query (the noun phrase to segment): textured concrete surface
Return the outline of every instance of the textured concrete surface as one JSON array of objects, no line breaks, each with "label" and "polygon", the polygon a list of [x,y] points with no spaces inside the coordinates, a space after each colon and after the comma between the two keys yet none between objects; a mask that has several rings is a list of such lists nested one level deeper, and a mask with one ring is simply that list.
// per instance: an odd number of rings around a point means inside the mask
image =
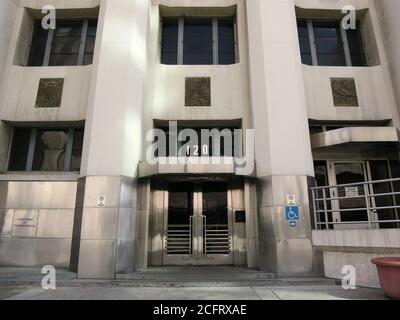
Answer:
[{"label": "textured concrete surface", "polygon": [[40,269],[32,268],[0,268],[0,300],[143,300],[320,300],[363,299],[374,300],[387,299],[381,289],[358,288],[354,290],[344,290],[331,279],[319,278],[276,278],[256,270],[226,267],[221,269],[215,268],[152,268],[146,271],[118,276],[116,280],[87,280],[77,279],[75,273],[60,269],[56,272],[56,290],[42,290],[41,283],[43,276]]},{"label": "textured concrete surface", "polygon": [[387,299],[381,290],[360,288],[355,290],[344,290],[338,286],[301,286],[279,287],[254,287],[250,286],[238,287],[215,287],[210,283],[209,287],[107,287],[94,285],[79,287],[59,287],[55,290],[50,290],[46,291],[36,286],[0,287],[0,298],[7,300],[345,300],[362,300],[366,299],[371,300],[376,300]]}]

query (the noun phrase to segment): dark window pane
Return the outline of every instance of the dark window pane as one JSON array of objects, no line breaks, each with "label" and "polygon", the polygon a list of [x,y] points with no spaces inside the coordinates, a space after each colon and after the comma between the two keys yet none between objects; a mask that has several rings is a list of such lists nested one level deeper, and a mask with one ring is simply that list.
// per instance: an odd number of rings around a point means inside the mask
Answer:
[{"label": "dark window pane", "polygon": [[322,133],[323,131],[323,127],[321,126],[310,126],[309,128],[310,134]]},{"label": "dark window pane", "polygon": [[[371,177],[373,181],[381,180],[390,179],[389,170],[387,161],[370,161]],[[375,195],[382,194],[386,194],[392,192],[392,187],[391,183],[385,182],[387,183],[377,183],[373,185],[373,191]],[[396,215],[394,209],[378,209],[376,211],[378,216],[378,220],[396,220]],[[385,207],[394,205],[393,201],[393,197],[389,195],[390,196],[377,196],[373,199],[376,207]],[[380,223],[379,226],[381,228],[395,228],[397,224],[391,223]]]},{"label": "dark window pane", "polygon": [[66,54],[64,55],[55,55],[51,56],[49,64],[51,66],[72,66],[77,65],[78,59],[79,54]]},{"label": "dark window pane", "polygon": [[[350,210],[348,211],[343,211],[340,213],[342,222],[348,222],[355,221],[357,222],[368,221],[368,215],[366,210],[357,210],[351,211],[351,209],[359,209],[366,208],[366,202],[364,197],[359,198],[353,198],[343,199],[339,200],[339,206],[341,210]],[[342,164],[335,164],[336,175],[337,185],[366,182],[363,164],[359,163],[344,163]],[[338,197],[345,198],[347,197],[347,191],[346,187],[337,187]],[[357,192],[360,197],[365,195],[364,187],[360,185],[355,188],[357,188]]]},{"label": "dark window pane", "polygon": [[[51,45],[51,50],[49,62],[49,66],[73,66],[78,64],[78,60],[81,44],[84,20],[58,20],[54,32],[54,36]],[[41,26],[41,21],[39,20],[35,22],[34,34],[32,41],[32,45],[30,50],[29,65],[32,66],[42,66],[46,49],[48,34],[48,30],[44,30]],[[84,64],[91,64],[93,59],[93,55],[97,29],[97,20],[89,20],[87,34],[84,60]]]},{"label": "dark window pane", "polygon": [[346,66],[346,62],[340,28],[340,21],[313,21],[314,34],[318,60],[318,65],[325,66]]},{"label": "dark window pane", "polygon": [[364,48],[363,46],[361,34],[359,26],[359,22],[358,21],[356,28],[357,29],[350,29],[346,31],[348,40],[349,48],[351,56],[352,64],[354,66],[361,66],[359,67],[367,66]]},{"label": "dark window pane", "polygon": [[52,55],[65,54],[79,54],[81,39],[79,38],[60,38],[55,41],[53,41],[52,50]]},{"label": "dark window pane", "polygon": [[213,52],[212,29],[212,19],[200,19],[198,20],[185,20],[184,37],[184,64],[189,65],[202,65],[213,64]]},{"label": "dark window pane", "polygon": [[55,38],[66,37],[70,38],[72,37],[76,37],[80,38],[81,37],[83,22],[82,20],[58,20],[57,23],[54,35]]},{"label": "dark window pane", "polygon": [[95,48],[96,35],[97,31],[97,20],[90,20],[88,24],[88,29],[85,47],[85,53],[84,58],[83,65],[89,65],[93,63],[93,56]]},{"label": "dark window pane", "polygon": [[14,129],[13,139],[12,144],[8,171],[25,171],[26,169],[27,160],[31,133],[31,129]]},{"label": "dark window pane", "polygon": [[43,64],[47,41],[48,35],[48,30],[43,29],[41,24],[41,20],[36,20],[34,23],[32,42],[30,50],[30,54],[28,64],[28,66],[42,66]]},{"label": "dark window pane", "polygon": [[52,47],[49,65],[52,66],[68,66],[77,65],[81,40],[83,21],[81,20],[62,20],[57,22],[57,27],[54,33],[54,39],[53,37]]},{"label": "dark window pane", "polygon": [[313,65],[312,58],[311,54],[303,54],[301,55],[302,63],[308,65]]},{"label": "dark window pane", "polygon": [[73,140],[73,146],[71,162],[71,166],[70,171],[80,171],[81,166],[82,150],[83,146],[84,130],[79,129],[75,129]]},{"label": "dark window pane", "polygon": [[307,24],[307,20],[299,20],[297,21],[298,33],[299,37],[309,37],[308,29]]},{"label": "dark window pane", "polygon": [[161,63],[170,65],[177,64],[178,40],[178,20],[174,19],[163,19],[162,34],[161,57]]},{"label": "dark window pane", "polygon": [[301,56],[302,62],[303,64],[312,65],[312,59],[310,43],[309,35],[308,31],[307,22],[306,20],[298,20],[297,24],[298,26],[298,30],[300,49]]},{"label": "dark window pane", "polygon": [[37,136],[34,156],[33,167],[33,171],[64,171],[65,159],[65,153],[68,140],[68,130],[60,131],[39,130]]},{"label": "dark window pane", "polygon": [[92,53],[94,52],[95,44],[95,39],[96,41],[95,37],[88,37],[86,40],[85,52],[86,54],[88,53]]},{"label": "dark window pane", "polygon": [[323,66],[346,66],[346,63],[344,55],[318,55],[318,65]]},{"label": "dark window pane", "polygon": [[235,62],[235,53],[234,28],[234,24],[233,20],[229,19],[229,20],[220,19],[218,22],[218,46],[219,60],[219,64],[223,65],[234,64]]},{"label": "dark window pane", "polygon": [[89,65],[93,63],[93,54],[85,54],[84,58],[83,65]]},{"label": "dark window pane", "polygon": [[87,35],[89,37],[96,37],[97,32],[97,28],[98,22],[97,20],[89,20],[88,26],[88,30]]},{"label": "dark window pane", "polygon": [[82,129],[75,129],[73,143],[73,149],[78,149],[82,150],[83,146],[84,130]]}]

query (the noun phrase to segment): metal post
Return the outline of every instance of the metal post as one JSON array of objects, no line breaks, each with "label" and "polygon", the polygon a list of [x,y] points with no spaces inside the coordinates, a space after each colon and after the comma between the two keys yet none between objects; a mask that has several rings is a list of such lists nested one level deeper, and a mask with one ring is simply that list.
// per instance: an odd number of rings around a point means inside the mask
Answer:
[{"label": "metal post", "polygon": [[84,64],[85,53],[88,30],[89,20],[87,19],[86,18],[83,22],[82,29],[80,47],[79,51],[78,64],[80,66]]},{"label": "metal post", "polygon": [[307,20],[307,25],[309,38],[311,53],[312,58],[312,62],[313,66],[317,66],[318,64],[318,59],[316,47],[314,30],[313,28],[313,24],[312,20]]},{"label": "metal post", "polygon": [[219,32],[218,27],[219,29],[218,23],[218,19],[214,18],[212,21],[212,29],[213,47],[213,63],[214,65],[218,65],[219,63]]},{"label": "metal post", "polygon": [[314,217],[315,227],[316,230],[320,229],[319,228],[317,216],[316,209],[317,206],[315,192],[317,191],[313,189],[311,190],[312,194],[313,208]]},{"label": "metal post", "polygon": [[183,65],[184,63],[184,19],[182,18],[180,18],[178,24],[178,47],[177,64],[179,65]]},{"label": "metal post", "polygon": [[368,223],[369,229],[372,229],[371,218],[370,212],[369,195],[369,189],[367,183],[365,183],[364,186],[364,195],[366,203],[367,215],[368,219]]},{"label": "metal post", "polygon": [[324,209],[325,219],[326,229],[329,230],[329,223],[327,209],[326,195],[326,191],[325,188],[322,189],[323,193],[323,199]]}]

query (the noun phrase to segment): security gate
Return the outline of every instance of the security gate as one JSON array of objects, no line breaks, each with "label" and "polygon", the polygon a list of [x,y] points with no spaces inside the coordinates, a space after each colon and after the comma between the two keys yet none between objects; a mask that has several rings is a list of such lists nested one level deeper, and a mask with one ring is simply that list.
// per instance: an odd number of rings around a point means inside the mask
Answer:
[{"label": "security gate", "polygon": [[168,203],[168,210],[164,220],[164,244],[163,265],[228,265],[233,264],[232,243],[232,219],[230,210],[228,208],[228,195],[226,183],[214,182],[212,183],[171,183],[169,188]]}]

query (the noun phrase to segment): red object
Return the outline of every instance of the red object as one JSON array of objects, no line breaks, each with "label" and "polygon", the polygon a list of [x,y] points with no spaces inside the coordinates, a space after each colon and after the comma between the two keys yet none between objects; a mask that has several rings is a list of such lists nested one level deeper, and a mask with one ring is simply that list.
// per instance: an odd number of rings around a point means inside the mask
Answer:
[{"label": "red object", "polygon": [[379,277],[381,286],[385,293],[390,297],[394,299],[400,299],[400,257],[382,257],[380,258],[376,258],[372,260],[372,263],[376,265],[377,267]]}]

